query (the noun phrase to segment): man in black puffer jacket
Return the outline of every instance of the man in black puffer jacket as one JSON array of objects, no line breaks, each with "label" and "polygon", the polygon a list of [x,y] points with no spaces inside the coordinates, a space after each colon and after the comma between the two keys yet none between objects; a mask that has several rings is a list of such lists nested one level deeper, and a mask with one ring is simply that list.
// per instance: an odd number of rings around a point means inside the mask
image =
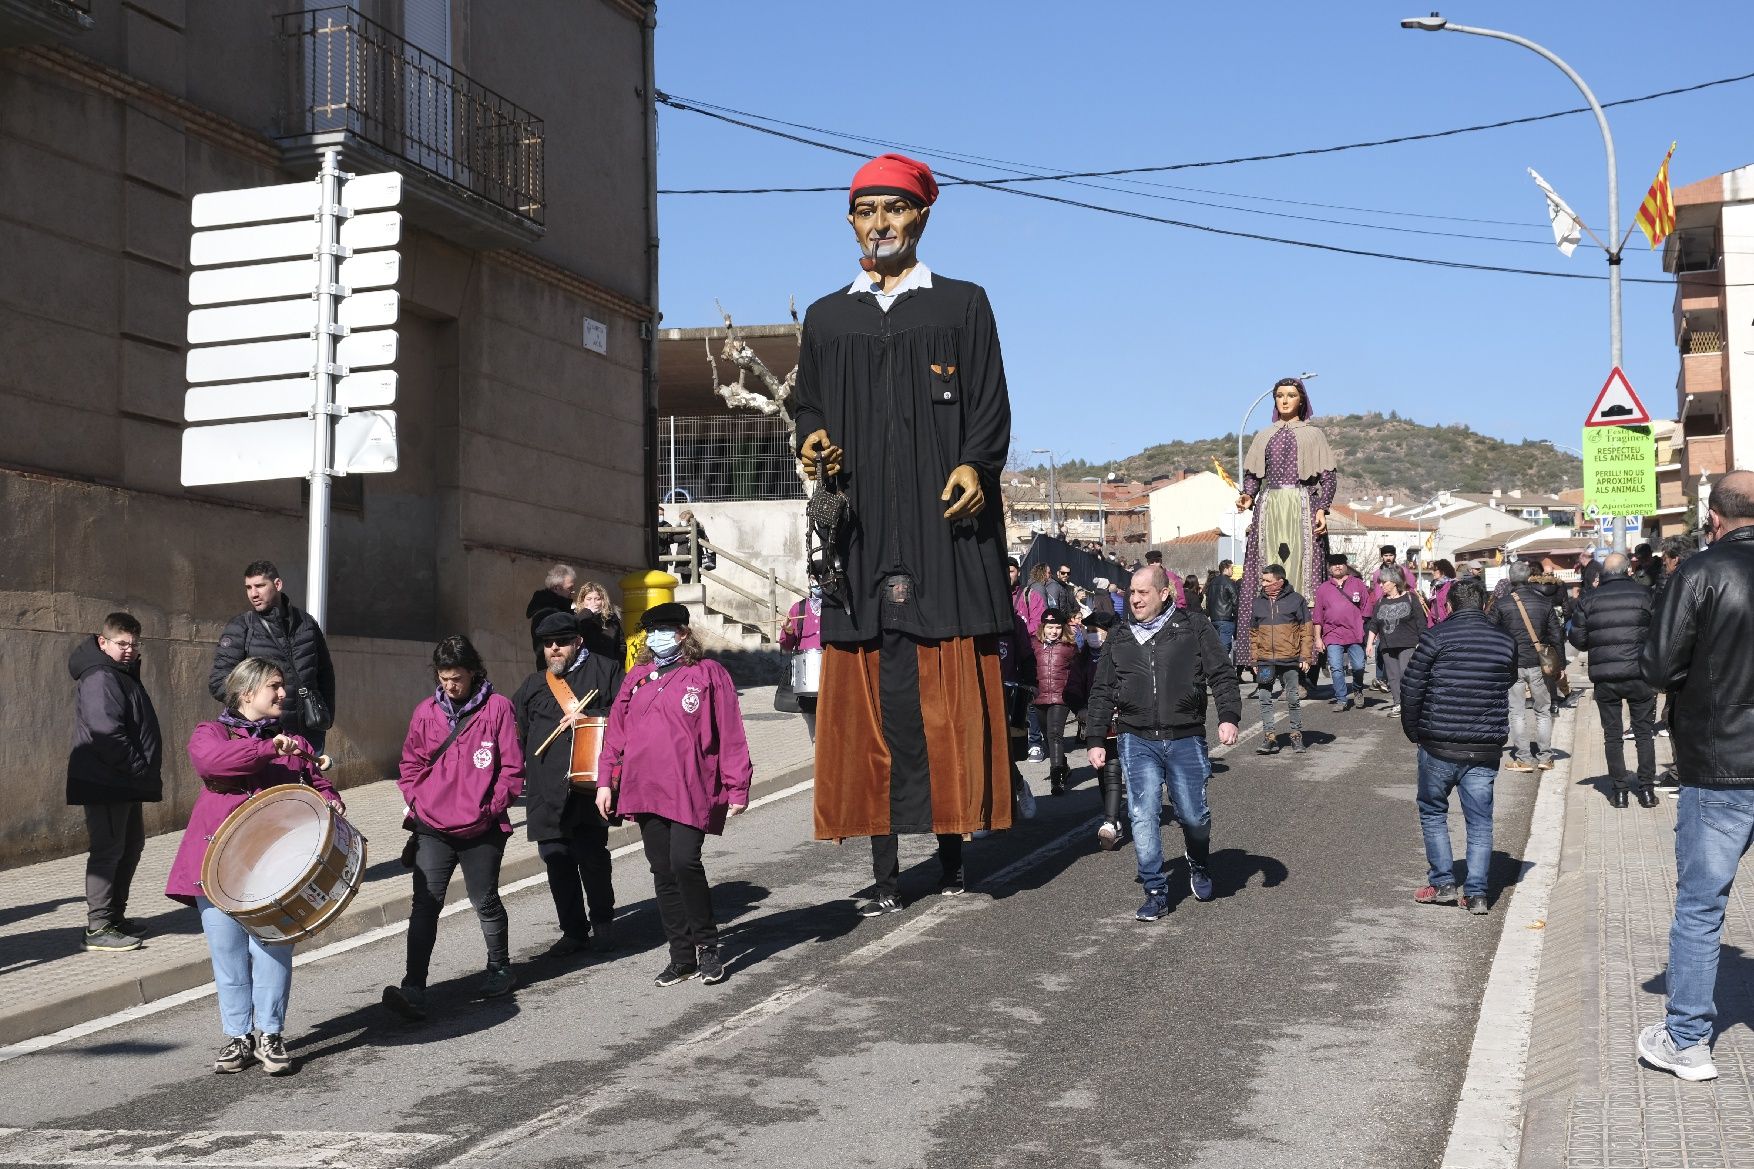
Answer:
[{"label": "man in black puffer jacket", "polygon": [[[1510,770],[1525,772],[1551,769],[1554,765],[1551,747],[1554,707],[1557,695],[1542,670],[1536,643],[1563,651],[1564,633],[1553,598],[1531,582],[1532,566],[1523,560],[1509,565],[1506,579],[1511,587],[1502,599],[1491,608],[1490,619],[1511,636],[1517,647],[1517,675],[1509,687],[1509,728],[1511,756],[1505,767]],[[1526,723],[1525,686],[1533,704],[1536,724],[1532,758],[1524,758],[1531,744]]]},{"label": "man in black puffer jacket", "polygon": [[1658,802],[1654,789],[1656,769],[1654,739],[1655,691],[1643,678],[1638,657],[1649,632],[1652,592],[1631,577],[1629,559],[1624,553],[1612,553],[1602,563],[1598,587],[1581,597],[1576,604],[1569,641],[1576,649],[1589,653],[1589,673],[1604,735],[1606,757],[1612,782],[1611,805],[1625,809],[1632,784],[1626,771],[1621,703],[1630,706],[1631,725],[1637,746],[1637,797],[1641,807],[1654,808]]},{"label": "man in black puffer jacket", "polygon": [[1717,1076],[1709,1047],[1717,1011],[1714,1001],[1724,915],[1741,859],[1754,841],[1754,646],[1754,472],[1739,470],[1723,474],[1711,489],[1709,518],[1712,544],[1679,568],[1654,609],[1640,663],[1646,682],[1673,695],[1672,740],[1681,790],[1676,813],[1676,902],[1669,940],[1666,1021],[1646,1027],[1638,1036],[1637,1053],[1648,1062],[1693,1082]]},{"label": "man in black puffer jacket", "polygon": [[1429,882],[1413,895],[1419,903],[1453,905],[1457,899],[1448,821],[1449,794],[1457,788],[1466,824],[1467,870],[1463,890],[1467,910],[1475,914],[1487,913],[1486,883],[1492,850],[1494,779],[1508,727],[1508,697],[1517,674],[1515,642],[1482,611],[1486,591],[1476,578],[1462,578],[1450,590],[1451,617],[1425,631],[1411,655],[1401,682],[1402,730],[1418,747],[1418,806],[1429,870]]},{"label": "man in black puffer jacket", "polygon": [[[324,745],[327,727],[333,725],[336,692],[334,670],[324,635],[316,621],[288,601],[277,567],[264,559],[245,568],[245,589],[250,608],[232,619],[222,632],[210,671],[209,690],[216,701],[225,702],[225,681],[233,669],[247,657],[259,657],[275,662],[283,670],[286,695],[281,723],[285,733],[303,735],[320,753]],[[308,688],[319,696],[330,717],[321,727],[306,725],[299,688]]]}]

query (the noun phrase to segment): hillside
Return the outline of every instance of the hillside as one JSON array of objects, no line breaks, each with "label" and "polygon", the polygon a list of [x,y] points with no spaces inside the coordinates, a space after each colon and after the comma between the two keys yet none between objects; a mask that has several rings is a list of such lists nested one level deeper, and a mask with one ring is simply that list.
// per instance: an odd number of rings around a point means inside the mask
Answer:
[{"label": "hillside", "polygon": [[[1575,456],[1532,440],[1513,444],[1477,433],[1465,426],[1429,426],[1399,416],[1375,413],[1317,416],[1314,420],[1325,432],[1340,464],[1340,499],[1382,494],[1404,499],[1422,499],[1442,489],[1485,493],[1497,488],[1553,493],[1581,486],[1581,461]],[[1106,464],[1072,460],[1059,464],[1059,475],[1073,479],[1117,470],[1142,480],[1179,470],[1212,470],[1211,459],[1216,456],[1230,474],[1235,475],[1236,434],[1159,444]]]}]

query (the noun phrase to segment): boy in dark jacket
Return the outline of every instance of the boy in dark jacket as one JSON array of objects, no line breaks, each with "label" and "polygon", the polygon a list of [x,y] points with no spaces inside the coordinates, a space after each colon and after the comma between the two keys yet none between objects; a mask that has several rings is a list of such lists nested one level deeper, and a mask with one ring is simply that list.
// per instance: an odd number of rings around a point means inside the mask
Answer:
[{"label": "boy in dark jacket", "polygon": [[1651,591],[1631,577],[1627,555],[1618,552],[1609,554],[1602,563],[1598,586],[1577,600],[1569,640],[1574,647],[1589,654],[1589,676],[1604,735],[1604,748],[1612,785],[1610,801],[1615,808],[1626,808],[1633,783],[1626,769],[1622,716],[1622,702],[1629,706],[1637,753],[1637,796],[1641,807],[1654,808],[1659,802],[1654,790],[1656,771],[1654,736],[1656,692],[1644,679],[1638,658],[1649,636],[1653,599]]},{"label": "boy in dark jacket", "polygon": [[75,721],[67,772],[67,804],[84,806],[90,845],[86,871],[87,924],[82,945],[86,951],[127,951],[141,947],[141,928],[125,916],[132,880],[144,847],[143,803],[162,799],[160,730],[153,706],[139,678],[140,623],[127,612],[114,612],[106,618],[101,634],[82,640],[70,656],[69,670],[75,680]]},{"label": "boy in dark jacket", "polygon": [[1256,753],[1270,756],[1280,750],[1274,728],[1275,722],[1273,684],[1280,680],[1287,704],[1292,751],[1304,752],[1300,703],[1304,679],[1314,657],[1314,629],[1308,604],[1288,583],[1283,566],[1273,564],[1261,569],[1262,590],[1254,600],[1250,626],[1258,696],[1262,712],[1263,740]]},{"label": "boy in dark jacket", "polygon": [[1467,871],[1463,888],[1466,909],[1477,916],[1488,912],[1486,885],[1493,840],[1493,785],[1509,719],[1509,698],[1516,675],[1516,644],[1483,611],[1485,588],[1476,578],[1459,579],[1450,591],[1451,617],[1423,633],[1409,660],[1401,684],[1401,724],[1408,739],[1418,745],[1418,807],[1429,871],[1429,883],[1414,893],[1415,902],[1453,906],[1458,902],[1448,821],[1449,795],[1458,789],[1466,826]]}]

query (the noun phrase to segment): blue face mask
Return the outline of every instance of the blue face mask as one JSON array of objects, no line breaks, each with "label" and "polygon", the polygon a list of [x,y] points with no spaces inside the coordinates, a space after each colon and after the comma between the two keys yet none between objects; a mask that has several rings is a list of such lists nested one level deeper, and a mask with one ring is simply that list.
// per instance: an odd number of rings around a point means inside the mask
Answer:
[{"label": "blue face mask", "polygon": [[812,599],[821,599],[822,595],[822,587],[818,584],[812,584],[809,590],[809,594]]},{"label": "blue face mask", "polygon": [[646,637],[646,645],[658,661],[663,662],[673,659],[680,652],[681,640],[679,632],[675,629],[662,628],[649,631]]}]

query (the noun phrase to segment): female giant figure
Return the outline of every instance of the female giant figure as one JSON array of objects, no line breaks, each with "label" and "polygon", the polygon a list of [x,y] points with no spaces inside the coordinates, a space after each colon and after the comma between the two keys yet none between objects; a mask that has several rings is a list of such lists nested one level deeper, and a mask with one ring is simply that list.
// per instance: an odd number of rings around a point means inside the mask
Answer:
[{"label": "female giant figure", "polygon": [[1327,552],[1327,514],[1337,487],[1336,461],[1323,431],[1307,422],[1313,410],[1302,380],[1288,377],[1277,382],[1274,389],[1275,417],[1273,423],[1256,434],[1244,459],[1242,490],[1237,502],[1238,511],[1255,511],[1247,539],[1239,612],[1239,628],[1232,652],[1238,666],[1252,667],[1252,645],[1246,630],[1251,623],[1253,600],[1260,590],[1262,568],[1271,564],[1283,564],[1289,585],[1307,599],[1312,597],[1325,571]]}]

